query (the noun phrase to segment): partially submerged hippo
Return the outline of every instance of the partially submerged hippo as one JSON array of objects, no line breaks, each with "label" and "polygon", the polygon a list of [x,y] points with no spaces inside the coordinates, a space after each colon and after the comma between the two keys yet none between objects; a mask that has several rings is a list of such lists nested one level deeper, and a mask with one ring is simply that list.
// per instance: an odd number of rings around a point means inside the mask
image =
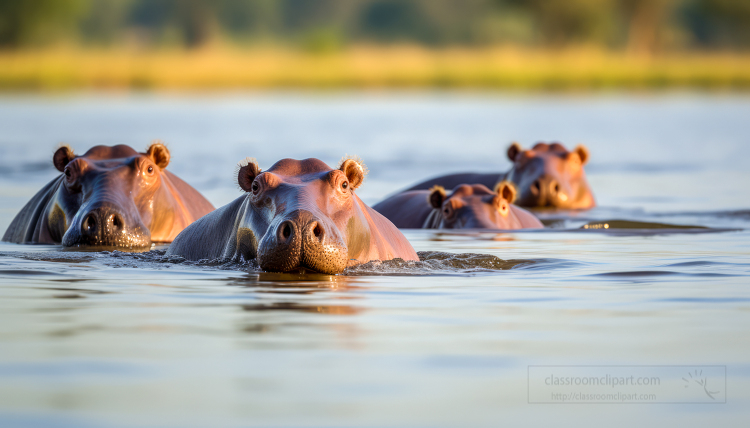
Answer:
[{"label": "partially submerged hippo", "polygon": [[6,231],[3,240],[15,243],[61,244],[66,247],[93,246],[121,247],[133,249],[150,247],[153,242],[170,242],[190,223],[213,210],[213,206],[197,191],[176,176],[165,170],[170,160],[169,150],[162,143],[152,143],[145,153],[139,153],[127,145],[95,146],[79,157],[67,146],[60,147],[53,155],[53,164],[62,174],[50,182],[25,205]]},{"label": "partially submerged hippo", "polygon": [[583,166],[589,159],[588,150],[581,144],[572,151],[567,151],[564,146],[558,143],[547,144],[539,142],[531,149],[524,151],[518,143],[512,143],[507,152],[508,157],[513,163],[512,169],[505,173],[482,174],[478,173],[463,173],[436,177],[413,186],[407,190],[424,190],[436,185],[452,188],[464,183],[477,183],[492,188],[501,181],[508,180],[515,184],[520,193],[515,204],[526,207],[552,207],[570,209],[588,209],[595,206],[595,200],[586,178]]},{"label": "partially submerged hippo", "polygon": [[429,190],[412,190],[390,197],[372,207],[382,214],[400,228],[453,229],[467,228],[478,229],[504,229],[543,228],[541,222],[529,212],[512,204],[516,194],[514,186],[506,181],[497,184],[495,192],[489,190],[485,185],[479,184],[468,185],[464,184],[457,187],[448,195],[442,186],[434,186]]},{"label": "partially submerged hippo", "polygon": [[246,194],[200,219],[187,228],[176,238],[167,251],[167,255],[178,255],[191,260],[208,259],[256,259],[263,270],[283,272],[306,269],[329,274],[341,273],[346,267],[374,260],[388,260],[396,258],[417,261],[418,256],[401,232],[388,220],[362,202],[354,192],[362,183],[366,169],[359,160],[345,159],[336,170],[317,159],[294,160],[284,159],[274,164],[269,170],[262,172],[254,160],[247,159],[240,163],[237,180],[240,187]]}]

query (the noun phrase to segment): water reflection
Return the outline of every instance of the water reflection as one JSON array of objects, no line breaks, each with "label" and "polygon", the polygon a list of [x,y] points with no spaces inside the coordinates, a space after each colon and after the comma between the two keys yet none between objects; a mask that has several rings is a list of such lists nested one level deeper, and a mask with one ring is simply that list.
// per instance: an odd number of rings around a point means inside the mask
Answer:
[{"label": "water reflection", "polygon": [[[240,305],[241,310],[247,314],[239,324],[238,331],[251,334],[264,334],[281,328],[301,326],[310,334],[315,330],[317,335],[331,333],[337,336],[343,333],[347,341],[354,333],[353,327],[327,323],[316,322],[309,319],[310,314],[331,315],[356,315],[363,311],[362,307],[351,304],[352,301],[361,299],[362,294],[352,293],[366,290],[363,279],[340,275],[329,275],[317,273],[285,273],[251,272],[243,276],[229,280],[228,285],[250,289],[258,298],[257,302]],[[289,314],[278,319],[275,314]]]},{"label": "water reflection", "polygon": [[357,284],[363,282],[362,280],[342,275],[332,275],[316,273],[287,273],[265,272],[250,272],[245,276],[238,278],[232,278],[229,284],[235,286],[247,287],[252,288],[256,291],[261,293],[265,292],[272,293],[278,292],[302,294],[309,294],[324,290],[339,290],[343,291],[362,286]]},{"label": "water reflection", "polygon": [[251,312],[282,311],[288,311],[310,313],[315,313],[333,315],[353,315],[361,312],[361,309],[355,307],[350,305],[322,305],[306,304],[299,302],[273,302],[271,303],[263,304],[243,305],[241,306],[244,311]]}]

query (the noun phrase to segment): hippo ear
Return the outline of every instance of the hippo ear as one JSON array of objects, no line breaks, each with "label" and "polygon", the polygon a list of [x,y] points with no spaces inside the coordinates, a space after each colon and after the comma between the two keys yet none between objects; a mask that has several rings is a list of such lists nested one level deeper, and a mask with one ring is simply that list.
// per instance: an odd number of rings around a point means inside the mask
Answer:
[{"label": "hippo ear", "polygon": [[517,156],[522,150],[522,148],[519,143],[515,142],[513,142],[509,148],[508,147],[507,154],[508,158],[514,163]]},{"label": "hippo ear", "polygon": [[495,187],[494,191],[500,196],[504,199],[508,201],[508,203],[514,203],[517,193],[515,186],[512,182],[505,180],[498,183]]},{"label": "hippo ear", "polygon": [[437,209],[441,208],[447,196],[444,187],[438,185],[434,185],[429,191],[428,197],[428,201],[432,207]]},{"label": "hippo ear", "polygon": [[71,147],[67,145],[64,145],[57,149],[53,156],[53,163],[58,171],[63,172],[68,163],[74,159],[75,155]]},{"label": "hippo ear", "polygon": [[158,141],[154,141],[148,148],[146,153],[160,169],[165,169],[169,163],[170,159],[170,155],[169,151],[165,145]]},{"label": "hippo ear", "polygon": [[368,172],[367,168],[363,161],[357,157],[345,158],[340,164],[339,168],[346,176],[352,190],[357,189],[362,183]]},{"label": "hippo ear", "polygon": [[577,153],[581,160],[581,165],[583,165],[588,161],[589,157],[589,153],[587,148],[583,145],[579,145],[574,149],[574,153]]},{"label": "hippo ear", "polygon": [[258,174],[260,174],[261,170],[258,165],[256,160],[248,157],[238,163],[237,176],[237,181],[240,188],[246,192],[252,192],[252,184]]}]

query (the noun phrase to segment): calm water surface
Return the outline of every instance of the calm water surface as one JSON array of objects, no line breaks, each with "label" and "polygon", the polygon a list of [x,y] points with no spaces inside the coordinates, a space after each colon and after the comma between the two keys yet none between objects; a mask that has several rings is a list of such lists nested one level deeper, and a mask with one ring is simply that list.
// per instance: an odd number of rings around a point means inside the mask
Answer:
[{"label": "calm water surface", "polygon": [[[248,265],[219,262],[189,263],[163,257],[163,246],[145,254],[68,252],[53,246],[0,245],[0,426],[237,426],[250,425],[587,426],[743,426],[750,418],[750,217],[750,97],[689,95],[571,97],[354,94],[328,95],[250,94],[246,95],[84,95],[53,97],[0,97],[0,232],[40,186],[57,176],[50,159],[59,142],[70,143],[79,154],[96,144],[129,144],[144,149],[152,138],[165,139],[172,153],[170,168],[220,206],[240,196],[233,178],[234,164],[246,156],[256,157],[263,169],[282,157],[317,157],[334,166],[345,153],[362,156],[371,172],[358,193],[368,204],[427,176],[454,171],[508,169],[505,151],[509,141],[559,140],[569,145],[585,143],[592,153],[587,172],[601,207],[585,213],[541,213],[552,230],[508,233],[468,233],[404,232],[425,261],[416,264],[378,263],[352,269],[339,276],[269,274]],[[528,368],[535,365],[726,365],[726,385],[717,388],[720,404],[530,404]],[[613,219],[708,227],[704,229],[636,229],[580,230],[583,223]],[[436,252],[487,256],[452,256]]]}]

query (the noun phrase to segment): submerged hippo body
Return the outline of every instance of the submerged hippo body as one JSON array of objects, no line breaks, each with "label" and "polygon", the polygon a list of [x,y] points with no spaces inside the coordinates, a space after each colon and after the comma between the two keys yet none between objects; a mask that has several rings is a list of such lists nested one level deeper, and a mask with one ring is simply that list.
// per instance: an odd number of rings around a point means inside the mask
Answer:
[{"label": "submerged hippo body", "polygon": [[482,184],[468,185],[464,184],[457,187],[448,195],[442,186],[435,186],[429,190],[413,190],[395,195],[377,204],[373,208],[382,214],[400,228],[451,229],[504,229],[543,228],[541,222],[529,212],[512,204],[515,194],[513,185],[505,181],[498,184],[495,193]]},{"label": "submerged hippo body", "polygon": [[262,173],[255,160],[242,161],[238,173],[238,184],[246,193],[238,199],[200,219],[184,230],[172,243],[166,254],[182,256],[190,260],[209,259],[256,259],[263,270],[284,272],[305,269],[332,274],[341,273],[346,267],[374,260],[388,260],[396,258],[418,261],[416,253],[401,232],[388,220],[362,202],[354,192],[364,179],[365,169],[362,163],[353,159],[344,160],[337,170],[316,159],[297,160],[283,159]]},{"label": "submerged hippo body", "polygon": [[81,156],[76,156],[69,147],[63,146],[56,151],[53,158],[54,165],[62,174],[50,182],[25,205],[6,231],[2,241],[17,243],[61,244],[66,247],[106,246],[136,249],[150,247],[153,242],[170,242],[191,222],[213,210],[213,206],[198,192],[176,176],[165,170],[170,158],[169,150],[161,143],[153,143],[145,153],[139,153],[127,145],[107,146],[95,146]]},{"label": "submerged hippo body", "polygon": [[515,142],[509,147],[507,154],[513,165],[512,169],[506,173],[489,174],[471,173],[452,174],[433,178],[413,186],[407,190],[424,190],[436,185],[451,189],[463,183],[480,184],[492,188],[498,183],[505,180],[514,183],[519,193],[515,204],[525,207],[552,207],[568,209],[587,209],[595,207],[595,200],[586,178],[583,166],[589,159],[588,150],[580,144],[572,151],[568,151],[559,143],[537,143],[532,149],[524,150]]}]

